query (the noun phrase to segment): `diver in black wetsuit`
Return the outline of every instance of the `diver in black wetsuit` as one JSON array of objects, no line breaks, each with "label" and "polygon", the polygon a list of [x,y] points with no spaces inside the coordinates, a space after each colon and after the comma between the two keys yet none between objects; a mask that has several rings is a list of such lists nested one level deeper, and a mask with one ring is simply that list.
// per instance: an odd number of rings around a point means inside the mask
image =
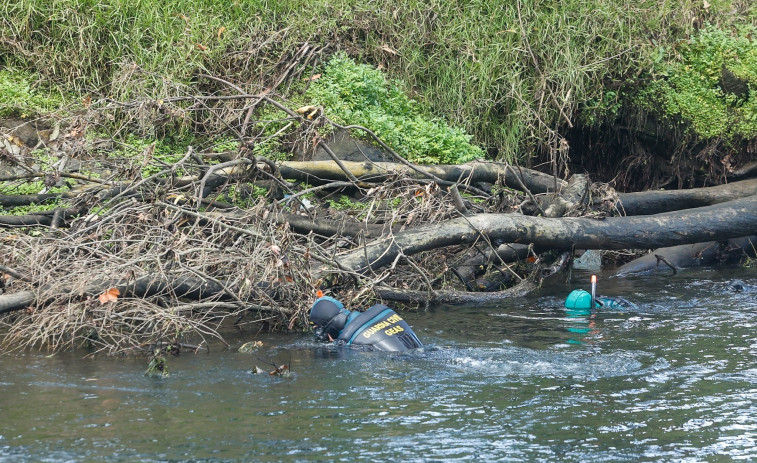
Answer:
[{"label": "diver in black wetsuit", "polygon": [[318,298],[311,308],[309,317],[317,338],[323,341],[334,341],[340,345],[366,346],[378,350],[390,352],[402,352],[415,348],[421,348],[423,345],[411,328],[395,311],[382,304],[376,304],[364,312],[352,312],[344,308],[343,304],[334,298],[324,296]]}]

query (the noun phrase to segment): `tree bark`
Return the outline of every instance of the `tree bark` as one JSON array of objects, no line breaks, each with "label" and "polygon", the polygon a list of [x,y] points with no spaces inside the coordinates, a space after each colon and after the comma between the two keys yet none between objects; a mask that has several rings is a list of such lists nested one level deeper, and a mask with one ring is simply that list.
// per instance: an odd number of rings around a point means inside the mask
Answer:
[{"label": "tree bark", "polygon": [[682,190],[656,191],[649,191],[619,194],[620,200],[617,208],[627,216],[656,214],[665,212],[713,205],[757,194],[757,179],[750,179],[711,187],[697,188]]},{"label": "tree bark", "polygon": [[[529,169],[515,167],[505,164],[497,163],[473,162],[460,165],[423,165],[421,169],[443,180],[462,183],[475,183],[479,182],[494,183],[500,179],[504,180],[506,186],[515,189],[522,190],[523,186],[533,193],[542,193],[554,190],[555,180],[553,176]],[[278,165],[282,177],[300,180],[310,183],[347,179],[346,174],[333,161],[288,161]],[[428,177],[408,166],[396,163],[382,162],[354,162],[342,161],[343,166],[358,180],[369,182],[381,182],[399,173],[415,179],[427,179]],[[563,187],[565,182],[558,179],[558,187]]]},{"label": "tree bark", "polygon": [[661,248],[657,249],[622,266],[615,273],[616,277],[639,273],[652,272],[658,268],[670,272],[669,264],[673,266],[673,271],[679,269],[712,264],[722,263],[738,259],[747,254],[754,254],[753,246],[757,246],[757,236],[751,236],[719,241],[712,241]]},{"label": "tree bark", "polygon": [[391,301],[415,304],[419,303],[438,304],[475,304],[500,301],[506,299],[524,296],[537,289],[538,284],[528,279],[525,279],[514,286],[503,291],[485,292],[471,292],[447,290],[430,293],[424,291],[404,290],[395,288],[383,287],[378,287],[374,290],[380,298]]},{"label": "tree bark", "polygon": [[[112,288],[118,289],[120,297],[134,297],[141,298],[171,293],[178,299],[187,299],[195,301],[206,300],[212,298],[219,301],[235,301],[234,297],[227,293],[223,286],[213,281],[193,276],[175,275],[158,276],[154,275],[148,275],[130,282],[123,280],[105,280],[91,283],[82,293],[66,287],[54,288],[48,285],[43,290],[54,289],[58,295],[69,295],[80,298],[86,296],[95,297]],[[35,291],[29,290],[0,295],[0,314],[22,309],[37,302],[37,295]]]},{"label": "tree bark", "polygon": [[533,243],[537,246],[560,249],[613,249],[636,248],[648,249],[683,244],[734,238],[757,233],[757,195],[717,205],[650,216],[630,217],[617,217],[602,219],[578,218],[546,218],[506,214],[481,214],[474,216],[454,219],[405,231],[380,239],[336,259],[342,267],[361,272],[382,267],[394,261],[398,255],[410,256],[420,252],[447,246],[473,242],[483,237],[495,242]]}]

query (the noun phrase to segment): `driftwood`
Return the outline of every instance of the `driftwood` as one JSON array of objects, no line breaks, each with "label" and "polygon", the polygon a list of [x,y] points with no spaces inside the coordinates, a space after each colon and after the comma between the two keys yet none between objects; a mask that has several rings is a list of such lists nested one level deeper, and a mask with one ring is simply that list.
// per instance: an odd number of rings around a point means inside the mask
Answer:
[{"label": "driftwood", "polygon": [[757,236],[752,236],[732,239],[725,241],[712,241],[661,248],[657,249],[618,268],[615,275],[622,276],[639,273],[651,272],[658,269],[667,270],[672,266],[672,271],[696,266],[723,263],[741,258],[746,254],[754,255],[755,247],[757,247]]},{"label": "driftwood", "polygon": [[617,207],[624,215],[646,215],[678,210],[707,206],[721,203],[757,194],[757,179],[750,179],[716,186],[683,190],[649,191],[619,194],[620,201]]},{"label": "driftwood", "polygon": [[407,290],[385,287],[377,287],[375,290],[376,294],[383,299],[398,302],[417,304],[468,304],[494,302],[527,295],[538,287],[537,283],[530,279],[525,279],[514,286],[503,291],[485,292],[472,292],[448,290],[431,292]]},{"label": "driftwood", "polygon": [[525,243],[556,249],[614,249],[637,248],[647,249],[681,244],[734,238],[757,232],[757,195],[717,205],[650,216],[606,218],[602,220],[583,218],[561,218],[555,219],[507,214],[482,214],[449,220],[443,223],[420,227],[386,237],[337,258],[341,267],[361,272],[382,267],[392,262],[399,256],[410,256],[420,252],[452,245],[475,242],[483,237],[491,241]]},{"label": "driftwood", "polygon": [[[542,193],[554,190],[555,180],[552,176],[536,171],[500,163],[474,162],[461,165],[432,165],[422,166],[422,171],[449,182],[462,183],[494,183],[501,179],[507,187],[521,190],[525,187],[533,193]],[[314,183],[347,179],[345,172],[332,161],[310,161],[302,162],[288,161],[278,165],[282,177]],[[342,165],[358,180],[368,182],[380,182],[397,175],[403,175],[416,180],[428,179],[427,176],[409,166],[397,163],[377,162],[346,162]],[[558,180],[558,186],[564,186],[565,182]]]},{"label": "driftwood", "polygon": [[57,296],[62,296],[74,299],[81,299],[95,297],[109,290],[116,289],[118,297],[131,297],[140,298],[151,297],[169,293],[180,299],[185,299],[194,301],[207,300],[230,302],[237,302],[240,306],[255,305],[253,301],[241,301],[233,294],[229,290],[224,283],[203,278],[183,275],[148,275],[132,281],[120,280],[93,282],[84,289],[78,291],[71,288],[60,287],[52,288],[44,288],[39,292],[30,290],[0,295],[0,314],[22,309],[33,304],[38,301],[38,293],[51,291]]}]

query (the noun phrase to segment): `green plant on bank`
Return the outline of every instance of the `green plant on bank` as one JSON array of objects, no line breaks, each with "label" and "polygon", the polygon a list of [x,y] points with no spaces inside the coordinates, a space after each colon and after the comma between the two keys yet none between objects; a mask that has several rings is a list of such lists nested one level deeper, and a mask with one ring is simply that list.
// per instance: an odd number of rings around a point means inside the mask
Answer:
[{"label": "green plant on bank", "polygon": [[[166,137],[162,139],[145,138],[132,134],[128,134],[117,144],[117,148],[108,153],[109,158],[114,159],[127,160],[134,165],[140,165],[142,177],[148,177],[158,173],[168,168],[183,158],[194,139],[188,136],[174,137]],[[174,175],[181,175],[185,172],[179,168]]]},{"label": "green plant on bank", "polygon": [[336,199],[332,199],[330,198],[326,200],[330,208],[337,210],[346,211],[354,211],[356,212],[364,210],[367,206],[367,204],[359,201],[355,201],[348,197],[349,196],[341,195]]},{"label": "green plant on bank", "polygon": [[252,150],[254,155],[264,157],[272,160],[279,161],[289,160],[292,157],[291,152],[291,145],[289,150],[286,145],[285,139],[290,139],[296,136],[296,125],[287,114],[278,109],[271,106],[264,106],[256,112],[254,123],[251,128],[251,134],[256,138],[256,142]]},{"label": "green plant on bank", "polygon": [[257,204],[258,204],[261,199],[265,198],[268,193],[268,189],[256,185],[252,183],[246,183],[242,185],[231,185],[227,190],[227,197],[232,204],[240,208],[245,209],[251,208]]},{"label": "green plant on bank", "polygon": [[51,211],[63,205],[58,201],[52,201],[40,204],[34,203],[28,205],[11,207],[7,208],[0,207],[0,214],[4,215],[19,216],[23,216],[39,212]]},{"label": "green plant on bank", "polygon": [[29,72],[4,68],[0,73],[0,117],[12,117],[27,118],[36,116],[42,113],[50,113],[60,108],[64,103],[64,96],[48,85],[39,85],[40,77]]},{"label": "green plant on bank", "polygon": [[[0,214],[7,215],[21,216],[36,212],[41,212],[53,210],[59,207],[64,207],[62,200],[55,200],[51,199],[41,203],[33,203],[28,205],[9,207],[0,206]],[[25,183],[5,182],[0,182],[0,195],[36,195],[46,187],[43,181],[30,181]],[[53,187],[48,189],[48,193],[52,194],[64,192],[67,187]]]},{"label": "green plant on bank", "polygon": [[[651,68],[653,51],[662,46],[667,52],[692,32],[694,19],[718,21],[724,30],[736,24],[757,24],[757,3],[735,0],[640,2],[633,0],[472,0],[468,1],[372,0],[179,0],[168,2],[153,0],[16,0],[0,3],[0,66],[39,72],[50,82],[60,83],[74,91],[124,100],[149,97],[155,100],[175,95],[178,87],[184,96],[207,92],[208,81],[196,76],[201,73],[222,76],[251,90],[266,88],[303,44],[346,50],[358,61],[382,66],[390,78],[399,79],[426,113],[439,115],[474,136],[475,144],[486,147],[490,155],[509,160],[528,158],[530,148],[543,142],[545,132],[580,117],[581,107],[607,106],[611,118],[615,99],[608,91],[607,82],[617,83]],[[264,154],[281,152],[273,146],[263,146]],[[302,72],[310,72],[309,67],[325,57],[315,57]],[[275,90],[284,93],[287,83]]]},{"label": "green plant on bank", "polygon": [[231,137],[222,137],[212,142],[211,151],[215,153],[220,153],[232,151],[236,151],[239,147],[240,144],[239,139]]},{"label": "green plant on bank", "polygon": [[[9,182],[0,182],[0,195],[36,195],[46,187],[43,181],[26,181],[22,183],[13,182],[7,181]],[[60,193],[66,190],[66,187],[53,187],[48,189],[48,193],[54,194],[55,193]]]},{"label": "green plant on bank", "polygon": [[[757,26],[743,26],[732,32],[709,25],[671,51],[659,47],[653,70],[653,79],[637,96],[636,102],[645,109],[669,121],[682,122],[702,140],[719,139],[728,145],[739,140],[748,140],[757,137]],[[674,59],[666,59],[665,54],[672,54]]]},{"label": "green plant on bank", "polygon": [[417,102],[409,98],[398,82],[388,80],[380,70],[365,64],[358,64],[344,54],[338,54],[328,62],[321,78],[312,83],[305,95],[308,102],[323,106],[326,115],[342,125],[361,125],[370,129],[402,156],[413,162],[425,164],[452,164],[461,163],[483,157],[483,153],[480,148],[471,144],[471,137],[458,128],[452,128],[442,121],[430,118],[423,113]]}]

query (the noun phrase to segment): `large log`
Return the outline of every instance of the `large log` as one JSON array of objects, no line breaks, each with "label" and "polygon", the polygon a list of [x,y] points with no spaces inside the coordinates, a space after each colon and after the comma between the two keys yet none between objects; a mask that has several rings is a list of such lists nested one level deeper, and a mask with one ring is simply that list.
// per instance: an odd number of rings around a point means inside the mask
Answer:
[{"label": "large log", "polygon": [[710,241],[701,243],[687,244],[657,249],[618,268],[615,276],[624,276],[632,274],[651,272],[660,269],[664,271],[671,271],[670,265],[673,271],[684,268],[721,263],[737,260],[748,254],[754,255],[754,248],[757,244],[757,236],[751,236],[719,241]]},{"label": "large log", "polygon": [[337,258],[341,267],[360,272],[379,268],[392,262],[400,255],[410,256],[420,252],[465,243],[471,243],[483,237],[495,242],[531,243],[543,247],[561,249],[619,249],[634,248],[649,249],[688,243],[729,239],[757,233],[757,195],[712,206],[649,216],[617,217],[602,219],[580,218],[546,218],[508,214],[485,214],[453,219],[444,222],[405,231],[383,238]]},{"label": "large log", "polygon": [[716,186],[683,190],[669,190],[649,191],[619,194],[620,201],[618,205],[619,210],[626,215],[646,215],[678,210],[707,206],[721,203],[757,194],[757,179],[750,179]]},{"label": "large log", "polygon": [[[550,175],[529,169],[516,167],[500,163],[475,162],[459,165],[431,165],[417,166],[417,170],[404,164],[385,162],[354,162],[342,161],[343,166],[358,180],[369,182],[380,182],[398,174],[406,175],[415,179],[429,179],[420,170],[446,181],[464,183],[468,182],[473,183],[484,182],[493,184],[502,179],[508,187],[521,190],[524,186],[533,193],[542,193],[555,190],[555,184],[559,188],[564,187],[565,182]],[[346,180],[347,176],[341,168],[331,161],[290,161],[277,164],[282,177],[300,180],[310,183],[317,183],[325,181]]]},{"label": "large log", "polygon": [[[226,292],[224,286],[214,281],[192,276],[180,275],[148,275],[132,281],[120,280],[103,280],[90,283],[82,292],[70,288],[45,286],[44,291],[52,289],[59,295],[75,298],[94,297],[112,288],[118,289],[119,297],[134,297],[141,298],[164,294],[169,294],[179,299],[198,301],[211,299],[221,301],[233,301],[234,297]],[[0,295],[0,314],[22,309],[37,302],[37,295],[35,291],[28,290]]]}]

